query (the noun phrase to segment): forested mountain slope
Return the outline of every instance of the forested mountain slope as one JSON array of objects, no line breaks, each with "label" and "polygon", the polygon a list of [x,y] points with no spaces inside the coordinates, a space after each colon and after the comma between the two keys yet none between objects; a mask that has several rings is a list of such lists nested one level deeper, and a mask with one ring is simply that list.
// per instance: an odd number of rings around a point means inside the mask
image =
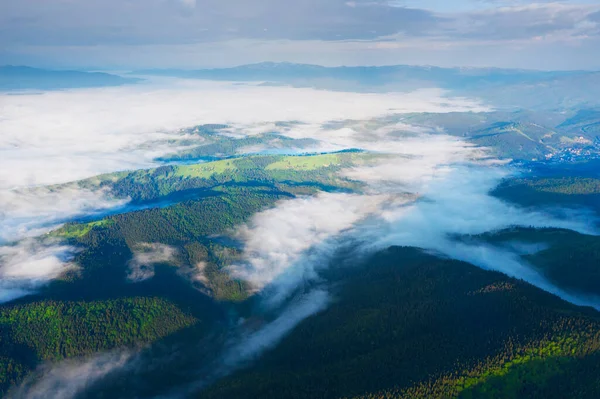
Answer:
[{"label": "forested mountain slope", "polygon": [[535,398],[593,397],[600,394],[600,331],[600,319],[595,311],[570,305],[525,283],[494,272],[484,271],[465,263],[437,258],[409,248],[391,248],[366,261],[364,265],[333,270],[328,278],[344,281],[335,291],[336,300],[328,309],[304,321],[275,349],[269,352],[250,369],[233,374],[197,396],[201,398],[315,398],[446,398],[450,397]]}]

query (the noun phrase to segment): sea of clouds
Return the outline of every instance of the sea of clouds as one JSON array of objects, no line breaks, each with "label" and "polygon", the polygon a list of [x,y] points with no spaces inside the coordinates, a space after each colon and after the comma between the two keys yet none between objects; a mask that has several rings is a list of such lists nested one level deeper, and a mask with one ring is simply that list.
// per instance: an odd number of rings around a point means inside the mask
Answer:
[{"label": "sea of clouds", "polygon": [[[107,172],[156,166],[156,158],[180,149],[182,139],[192,142],[198,138],[180,129],[195,125],[213,123],[230,125],[225,134],[241,137],[275,131],[296,139],[314,138],[320,151],[355,148],[386,155],[376,163],[347,169],[341,174],[366,185],[362,193],[325,193],[283,201],[258,214],[233,234],[243,245],[242,260],[228,269],[234,277],[246,280],[254,289],[266,312],[275,312],[276,317],[255,332],[240,333],[225,351],[218,368],[220,375],[240,367],[277,343],[284,335],[307,317],[325,308],[331,299],[319,276],[337,250],[350,242],[366,254],[394,245],[414,246],[523,279],[574,303],[600,308],[600,300],[565,292],[552,284],[522,261],[517,248],[476,245],[455,241],[456,234],[479,234],[512,226],[564,227],[585,233],[596,233],[584,218],[558,219],[541,211],[527,211],[490,196],[490,192],[503,178],[518,172],[491,158],[487,151],[437,129],[425,130],[404,123],[401,117],[385,118],[412,112],[483,112],[490,109],[473,99],[447,98],[441,90],[422,90],[411,93],[368,94],[197,81],[168,80],[134,86],[0,96],[0,301],[8,301],[32,292],[73,266],[72,248],[37,237],[71,219],[116,208],[124,204],[108,192],[76,189],[71,186],[46,187]],[[138,251],[128,266],[132,282],[153,277],[153,264],[169,261],[174,255],[173,248],[148,243]],[[44,377],[19,391],[19,397],[37,397],[26,392],[40,392],[41,387],[58,386],[65,398],[75,396],[64,389],[64,379],[106,358],[102,357],[44,372]],[[120,369],[127,361],[113,355],[108,363]],[[101,373],[86,373],[97,379],[109,372],[103,368]],[[278,121],[296,122],[282,127]]]},{"label": "sea of clouds", "polygon": [[[67,221],[90,214],[99,213],[122,206],[126,201],[113,198],[109,192],[98,190],[94,191],[55,185],[110,172],[157,166],[156,157],[180,150],[182,139],[190,145],[203,138],[184,132],[182,128],[202,124],[228,124],[231,131],[243,136],[271,131],[276,121],[303,122],[282,132],[291,137],[320,137],[327,122],[348,119],[370,119],[394,113],[433,111],[443,112],[487,109],[475,101],[459,98],[449,100],[438,90],[424,90],[409,94],[375,94],[345,93],[283,87],[267,87],[204,81],[164,80],[145,84],[112,88],[86,89],[23,94],[0,94],[0,241],[0,252],[26,238],[38,237]],[[26,294],[64,269],[64,252],[54,256],[51,241],[39,245],[48,256],[46,263],[56,267],[39,267],[39,253],[31,246],[27,256],[20,257],[20,263],[10,267],[26,270],[34,282],[6,278],[1,281],[0,290],[7,284],[12,287],[11,294],[0,293],[0,298],[14,298],[17,292]],[[345,148],[356,140],[336,131],[337,136],[323,143],[323,149]],[[7,260],[0,263],[0,276],[7,265]]]}]

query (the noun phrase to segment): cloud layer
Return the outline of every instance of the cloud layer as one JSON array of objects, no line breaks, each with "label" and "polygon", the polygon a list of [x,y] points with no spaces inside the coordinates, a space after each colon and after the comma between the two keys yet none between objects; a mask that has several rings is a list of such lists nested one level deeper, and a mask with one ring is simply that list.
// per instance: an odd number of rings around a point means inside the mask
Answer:
[{"label": "cloud layer", "polygon": [[406,126],[390,125],[370,129],[370,134],[362,135],[360,125],[343,127],[343,134],[332,132],[330,137],[326,133],[320,138],[338,140],[342,137],[355,148],[367,148],[374,143],[395,156],[385,158],[376,165],[361,166],[347,170],[342,174],[369,185],[366,194],[323,194],[313,197],[284,201],[274,208],[256,215],[249,224],[239,229],[238,235],[244,242],[245,265],[231,268],[234,276],[243,278],[261,291],[262,302],[268,310],[281,305],[285,300],[320,282],[320,271],[330,266],[330,261],[337,252],[349,244],[367,254],[395,245],[417,247],[523,279],[572,303],[600,308],[600,298],[592,298],[565,291],[552,284],[520,258],[521,250],[517,244],[512,248],[465,244],[456,237],[496,231],[515,226],[565,228],[589,234],[598,234],[586,214],[574,215],[568,219],[558,219],[542,211],[533,212],[505,203],[489,194],[503,179],[517,172],[486,156],[486,152],[460,140],[440,134],[432,135],[411,131]]},{"label": "cloud layer", "polygon": [[[443,112],[487,109],[476,101],[446,98],[440,90],[423,90],[408,94],[375,94],[343,93],[283,87],[266,87],[213,82],[171,80],[159,81],[153,83],[119,88],[63,91],[16,95],[0,95],[3,106],[0,124],[0,249],[9,253],[19,240],[40,236],[67,221],[123,206],[128,201],[112,198],[111,193],[101,190],[87,190],[66,186],[46,187],[42,185],[63,183],[107,172],[156,166],[155,157],[179,150],[184,140],[187,145],[200,144],[203,139],[199,136],[187,133],[180,128],[201,124],[214,123],[231,125],[229,133],[240,137],[280,130],[289,137],[321,140],[316,149],[344,149],[359,143],[361,134],[370,141],[369,149],[384,150],[377,142],[377,137],[356,126],[352,132],[322,127],[328,122],[347,118],[368,119],[394,113],[430,111]],[[57,277],[56,272],[67,266],[57,258],[48,255],[48,251],[65,255],[66,248],[49,249],[46,245],[26,245],[28,258],[19,262],[24,274],[31,273],[33,277],[14,280],[0,287],[1,295],[8,299],[31,292],[32,288]],[[155,260],[165,261],[172,254],[168,248],[152,246],[150,254],[140,252],[130,265],[132,281],[150,277]],[[274,124],[278,121],[300,121],[287,128],[279,128]],[[55,266],[46,269],[40,266],[39,259],[45,259]],[[13,262],[5,258],[0,261],[0,268]]]},{"label": "cloud layer", "polygon": [[[302,2],[286,0],[231,1],[203,0],[133,0],[125,3],[116,0],[79,2],[23,0],[0,3],[1,44],[6,50],[3,58],[17,62],[55,63],[73,65],[85,60],[86,65],[188,67],[270,61],[294,61],[333,64],[398,63],[448,65],[497,65],[523,67],[528,64],[537,68],[562,68],[560,57],[553,57],[546,51],[549,43],[559,55],[572,54],[572,69],[600,67],[599,56],[587,53],[600,41],[600,30],[597,16],[600,6],[593,0],[567,1],[487,1],[459,0],[451,2],[438,1],[390,0],[306,0]],[[543,61],[526,56],[529,52],[538,57],[545,53]],[[563,59],[562,65],[570,65]]]},{"label": "cloud layer", "polygon": [[[225,373],[249,362],[274,345],[301,321],[324,308],[330,299],[326,285],[319,278],[320,269],[330,266],[330,258],[349,241],[367,254],[394,244],[416,246],[522,278],[571,302],[599,307],[598,300],[566,293],[549,283],[519,258],[517,249],[469,245],[453,239],[455,235],[484,233],[515,225],[564,227],[592,234],[585,220],[560,220],[540,212],[528,212],[497,200],[488,194],[502,178],[513,172],[487,158],[486,152],[462,140],[444,135],[440,130],[425,131],[389,118],[373,119],[396,113],[417,112],[481,111],[487,109],[473,100],[444,98],[441,91],[429,90],[406,94],[358,94],[275,87],[241,86],[224,83],[172,81],[165,84],[111,89],[83,90],[3,97],[7,105],[0,121],[0,150],[5,153],[0,170],[11,169],[16,172],[0,174],[0,195],[4,232],[0,255],[0,300],[8,300],[28,293],[71,267],[68,247],[26,239],[70,218],[119,205],[106,193],[30,186],[62,182],[120,169],[153,165],[155,156],[173,151],[185,133],[178,128],[195,124],[224,123],[231,125],[228,134],[243,136],[272,131],[277,121],[303,122],[279,129],[287,137],[316,139],[320,150],[359,148],[388,155],[377,164],[347,169],[342,175],[366,183],[365,193],[327,193],[280,202],[275,208],[256,214],[247,225],[238,227],[237,237],[244,243],[243,261],[231,268],[232,275],[246,280],[256,288],[267,323],[248,334],[242,322],[238,338],[221,359],[219,373]],[[16,392],[14,397],[38,397],[50,391],[71,398],[92,382],[125,365],[127,357],[108,355],[80,363],[71,363],[47,370]],[[132,281],[151,277],[153,264],[172,260],[173,248],[149,243],[136,254],[130,266]]]},{"label": "cloud layer", "polygon": [[0,123],[0,149],[3,153],[0,188],[24,185],[60,183],[111,171],[153,166],[153,158],[175,150],[169,140],[185,138],[192,141],[195,136],[184,136],[177,129],[198,124],[212,123],[231,124],[243,131],[264,124],[267,129],[273,125],[264,122],[289,121],[301,121],[309,124],[308,130],[335,119],[367,119],[392,113],[415,112],[443,112],[487,109],[472,100],[444,98],[444,92],[437,90],[424,90],[408,94],[374,94],[344,93],[282,87],[266,87],[199,81],[168,80],[162,83],[105,89],[79,90],[23,95],[0,95],[3,107]]},{"label": "cloud layer", "polygon": [[[290,40],[323,40],[327,41],[358,40],[372,40],[397,34],[409,38],[434,38],[445,40],[469,39],[498,41],[516,39],[533,39],[541,36],[558,34],[568,36],[584,33],[589,36],[598,35],[595,13],[600,9],[597,4],[553,2],[509,2],[481,7],[441,7],[424,3],[404,4],[400,1],[342,0],[307,0],[301,3],[290,1],[261,0],[250,3],[239,0],[226,2],[211,0],[131,1],[126,4],[115,0],[86,2],[85,4],[67,3],[56,0],[46,1],[41,4],[39,0],[23,0],[17,3],[3,3],[0,9],[5,33],[4,40],[10,43],[77,45],[134,44],[177,44],[235,39]],[[156,22],[161,22],[161,31],[154,29]]]}]

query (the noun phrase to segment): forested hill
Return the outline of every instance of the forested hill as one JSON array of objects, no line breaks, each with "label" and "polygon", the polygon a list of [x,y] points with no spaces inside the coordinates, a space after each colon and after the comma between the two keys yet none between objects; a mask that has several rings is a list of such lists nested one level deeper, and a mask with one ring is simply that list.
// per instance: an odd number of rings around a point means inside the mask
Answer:
[{"label": "forested hill", "polygon": [[196,396],[200,398],[351,398],[355,399],[430,398],[563,398],[567,397],[590,398],[600,396],[600,319],[595,311],[569,305],[555,297],[529,285],[496,272],[485,271],[465,263],[437,258],[409,248],[392,248],[373,257],[361,267],[337,268],[330,272],[329,278],[345,282],[335,293],[337,300],[326,310],[304,321],[275,349],[269,352],[250,369],[238,372]]},{"label": "forested hill", "polygon": [[94,189],[102,188],[109,189],[112,194],[120,198],[130,198],[134,203],[160,199],[176,193],[193,195],[195,189],[197,194],[203,190],[214,190],[219,187],[236,186],[249,186],[270,185],[276,187],[311,186],[315,189],[355,189],[360,185],[339,176],[338,172],[344,168],[367,164],[379,156],[371,154],[358,152],[343,152],[339,153],[291,156],[282,156],[260,155],[219,160],[210,162],[185,165],[170,165],[152,169],[112,173],[95,177],[75,183],[79,188]]}]

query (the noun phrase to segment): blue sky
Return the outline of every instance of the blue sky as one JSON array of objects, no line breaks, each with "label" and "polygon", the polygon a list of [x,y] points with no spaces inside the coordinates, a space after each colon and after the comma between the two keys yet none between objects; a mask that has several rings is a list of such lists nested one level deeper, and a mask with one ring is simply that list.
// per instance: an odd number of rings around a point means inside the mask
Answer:
[{"label": "blue sky", "polygon": [[492,0],[184,0],[0,0],[0,64],[30,64],[42,66],[114,68],[167,67],[195,68],[227,66],[264,61],[283,61],[338,65],[423,64],[446,66],[485,66],[545,69],[600,69],[600,0],[554,1]]}]

